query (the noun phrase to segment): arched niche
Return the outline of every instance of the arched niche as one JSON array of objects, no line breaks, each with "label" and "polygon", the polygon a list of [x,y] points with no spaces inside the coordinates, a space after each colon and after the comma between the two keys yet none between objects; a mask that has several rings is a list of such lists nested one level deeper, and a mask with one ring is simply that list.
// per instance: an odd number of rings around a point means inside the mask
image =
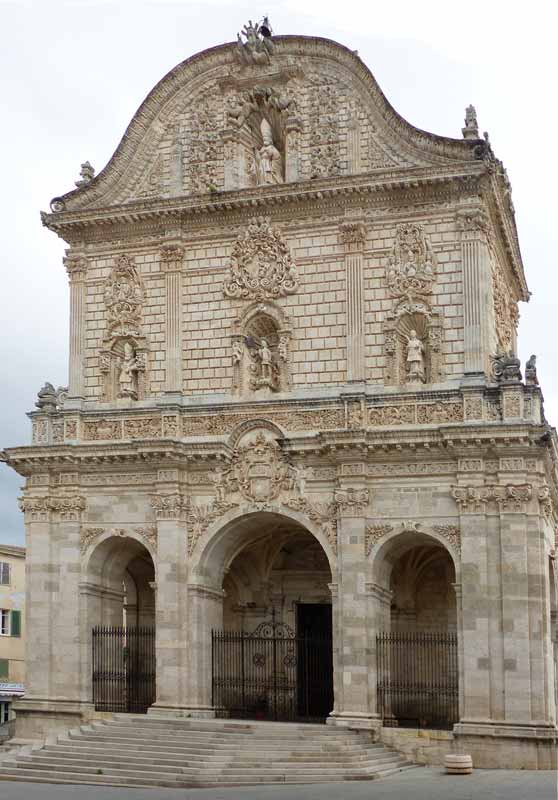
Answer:
[{"label": "arched niche", "polygon": [[100,355],[100,371],[103,377],[103,399],[109,401],[124,397],[129,397],[134,400],[142,400],[147,394],[148,347],[146,337],[131,335],[120,336],[105,338]]},{"label": "arched niche", "polygon": [[[423,302],[413,302],[406,300],[398,304],[393,312],[387,315],[384,323],[385,353],[384,385],[421,385],[441,382],[443,378],[442,369],[442,343],[443,329],[440,315]],[[415,352],[420,351],[422,360],[421,375],[412,367],[409,346],[411,340],[415,340]]]},{"label": "arched niche", "polygon": [[233,393],[237,395],[263,397],[289,390],[291,383],[291,356],[292,342],[291,325],[281,310],[274,303],[255,303],[247,309],[241,318],[235,321],[232,343],[233,377]]}]

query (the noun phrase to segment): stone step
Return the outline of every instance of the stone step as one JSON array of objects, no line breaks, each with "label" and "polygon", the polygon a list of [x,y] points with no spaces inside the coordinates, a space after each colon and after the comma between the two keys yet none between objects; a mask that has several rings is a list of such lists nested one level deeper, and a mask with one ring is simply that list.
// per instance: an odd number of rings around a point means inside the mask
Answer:
[{"label": "stone step", "polygon": [[94,785],[165,787],[253,786],[268,784],[307,784],[343,781],[366,780],[411,767],[400,755],[381,744],[369,742],[365,735],[340,729],[325,733],[323,726],[304,726],[299,724],[194,722],[191,729],[188,722],[180,720],[178,725],[164,721],[123,715],[114,720],[93,722],[72,731],[40,749],[27,751],[8,759],[0,768],[0,779],[41,781],[51,783],[84,783]]},{"label": "stone step", "polygon": [[[154,746],[164,748],[178,749],[192,747],[197,750],[213,750],[217,747],[226,747],[233,750],[238,748],[239,744],[229,743],[225,740],[218,740],[200,745],[195,739],[182,740],[171,736],[161,736],[151,737],[143,735],[134,736],[131,731],[126,735],[115,733],[110,729],[100,731],[87,731],[77,734],[71,732],[69,736],[72,741],[96,741],[109,742],[120,745],[130,744],[137,745],[144,743]],[[244,743],[240,746],[260,751],[275,752],[280,749],[290,749],[294,748],[325,753],[345,750],[349,747],[356,750],[361,750],[366,747],[366,743],[340,741],[334,744],[325,744],[306,742],[302,745],[297,742],[286,741],[278,745],[268,742],[256,741],[248,743]]]},{"label": "stone step", "polygon": [[45,749],[32,754],[16,757],[16,763],[25,763],[30,761],[40,764],[89,764],[93,763],[99,767],[113,765],[126,764],[138,769],[152,769],[154,765],[163,771],[208,770],[225,769],[232,764],[240,769],[264,769],[276,767],[296,769],[301,768],[335,768],[348,765],[352,768],[363,769],[371,768],[382,762],[398,760],[399,756],[387,750],[358,760],[346,760],[330,761],[324,766],[323,762],[310,760],[295,756],[284,759],[274,758],[264,761],[253,758],[226,758],[212,757],[209,761],[148,758],[126,756],[124,759],[120,754],[94,753],[79,753],[47,750]]},{"label": "stone step", "polygon": [[[270,736],[282,737],[287,736],[292,736],[294,732],[313,736],[315,731],[324,736],[332,736],[339,735],[339,728],[321,723],[256,721],[257,720],[233,720],[217,719],[206,720],[195,718],[180,718],[146,715],[116,714],[110,719],[110,725],[123,724],[140,725],[144,727],[159,725],[171,728],[186,729],[200,731],[212,731],[232,733],[238,733],[256,731],[260,732],[266,730]],[[357,733],[353,731],[345,731],[349,733]]]},{"label": "stone step", "polygon": [[[57,755],[78,758],[115,758],[143,762],[155,762],[181,765],[189,762],[196,763],[222,761],[227,761],[233,757],[240,761],[264,761],[268,758],[279,760],[277,751],[268,753],[264,756],[218,750],[203,754],[171,753],[167,751],[156,752],[145,749],[139,754],[136,748],[120,749],[117,754],[114,750],[98,745],[86,746],[86,742],[75,746],[62,742],[57,744],[47,745],[41,752]],[[368,751],[358,752],[335,753],[327,755],[327,762],[333,762],[342,761],[361,762],[380,755],[387,751],[381,745],[371,747]],[[308,753],[294,749],[283,754],[279,758],[287,758],[291,761],[301,760],[322,763],[324,758],[322,753]]]}]

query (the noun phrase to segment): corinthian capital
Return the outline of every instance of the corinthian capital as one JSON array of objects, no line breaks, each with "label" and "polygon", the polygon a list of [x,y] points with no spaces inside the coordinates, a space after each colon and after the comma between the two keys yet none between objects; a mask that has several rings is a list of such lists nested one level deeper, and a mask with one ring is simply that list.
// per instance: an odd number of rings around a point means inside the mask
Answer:
[{"label": "corinthian capital", "polygon": [[157,519],[176,519],[180,518],[187,507],[187,501],[185,497],[178,493],[164,495],[152,495],[150,499],[151,505],[155,512]]}]

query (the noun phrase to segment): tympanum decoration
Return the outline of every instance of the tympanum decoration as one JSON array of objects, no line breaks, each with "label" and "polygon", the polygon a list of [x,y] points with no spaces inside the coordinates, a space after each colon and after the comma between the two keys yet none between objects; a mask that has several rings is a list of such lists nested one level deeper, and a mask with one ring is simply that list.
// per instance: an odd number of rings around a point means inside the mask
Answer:
[{"label": "tympanum decoration", "polygon": [[282,237],[271,225],[269,218],[258,216],[236,240],[231,254],[230,273],[224,284],[224,296],[235,299],[253,299],[260,300],[271,299],[292,294],[298,289],[297,273],[287,246]]}]

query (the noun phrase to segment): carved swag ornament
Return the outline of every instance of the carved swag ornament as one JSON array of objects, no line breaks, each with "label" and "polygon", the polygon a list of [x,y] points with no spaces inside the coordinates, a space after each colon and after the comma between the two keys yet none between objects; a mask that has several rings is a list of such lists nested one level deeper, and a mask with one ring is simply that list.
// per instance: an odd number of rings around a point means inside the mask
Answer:
[{"label": "carved swag ornament", "polygon": [[298,290],[297,273],[286,244],[280,234],[271,227],[270,220],[265,217],[260,217],[250,223],[247,230],[237,238],[232,250],[229,276],[224,285],[224,296],[235,299],[271,299],[292,294]]}]

